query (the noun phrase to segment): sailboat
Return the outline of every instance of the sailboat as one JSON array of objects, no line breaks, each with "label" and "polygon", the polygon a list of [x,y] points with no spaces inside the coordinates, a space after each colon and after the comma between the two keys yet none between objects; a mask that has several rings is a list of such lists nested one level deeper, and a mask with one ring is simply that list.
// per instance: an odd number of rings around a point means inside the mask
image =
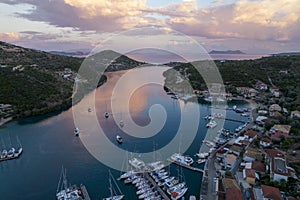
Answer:
[{"label": "sailboat", "polygon": [[109,113],[107,112],[104,113],[105,118],[108,118],[109,117]]},{"label": "sailboat", "polygon": [[82,185],[79,187],[78,187],[75,185],[68,186],[67,178],[66,173],[66,169],[62,168],[62,170],[58,185],[56,195],[56,199],[59,200],[87,200],[91,198],[89,196],[84,185]]},{"label": "sailboat", "polygon": [[80,132],[79,128],[77,127],[75,127],[74,130],[74,135],[78,137]]},{"label": "sailboat", "polygon": [[104,117],[107,119],[109,117],[109,113],[107,111],[107,102],[106,105],[106,110],[104,114]]},{"label": "sailboat", "polygon": [[[188,187],[187,187],[185,182],[181,182],[177,184],[168,188],[167,191],[167,192],[171,197],[172,200],[176,200],[179,199],[184,196],[185,192],[186,193],[188,189]],[[179,166],[178,172],[178,177],[179,181],[182,181],[182,174],[183,176],[182,171],[182,166]],[[181,170],[180,173],[179,170],[180,170]]]},{"label": "sailboat", "polygon": [[120,127],[123,128],[124,126],[124,121],[122,119],[122,112],[121,115],[121,119],[119,123]]},{"label": "sailboat", "polygon": [[120,145],[123,141],[123,140],[121,136],[119,135],[117,135],[116,138],[117,141]]},{"label": "sailboat", "polygon": [[23,150],[19,137],[17,135],[17,140],[19,144],[19,146],[18,150],[15,150],[14,155],[14,157],[18,157],[22,154]]},{"label": "sailboat", "polygon": [[0,159],[2,159],[6,158],[8,153],[6,149],[5,144],[3,140],[3,138],[1,138],[3,149],[2,148]]},{"label": "sailboat", "polygon": [[[123,199],[124,195],[122,194],[120,189],[117,184],[115,179],[113,177],[109,169],[109,183],[110,197],[104,198],[102,199],[105,200],[119,200]],[[112,185],[112,181],[110,180],[113,180],[118,190],[118,193],[121,195],[117,195],[116,191],[115,190]]]}]

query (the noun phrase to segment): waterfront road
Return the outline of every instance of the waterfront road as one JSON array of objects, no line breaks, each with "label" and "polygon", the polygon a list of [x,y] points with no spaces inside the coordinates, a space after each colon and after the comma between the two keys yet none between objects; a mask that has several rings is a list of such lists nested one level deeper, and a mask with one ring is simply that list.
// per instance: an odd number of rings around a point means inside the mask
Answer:
[{"label": "waterfront road", "polygon": [[215,153],[212,153],[212,156],[208,159],[207,164],[207,170],[203,177],[200,194],[200,200],[214,200],[218,197],[217,196],[214,185],[214,178],[216,177],[215,160]]}]

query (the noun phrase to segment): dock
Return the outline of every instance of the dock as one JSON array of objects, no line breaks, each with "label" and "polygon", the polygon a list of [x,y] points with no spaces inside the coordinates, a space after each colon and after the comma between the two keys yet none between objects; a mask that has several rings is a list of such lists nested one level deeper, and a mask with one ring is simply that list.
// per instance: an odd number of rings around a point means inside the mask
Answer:
[{"label": "dock", "polygon": [[0,157],[0,162],[3,161],[5,161],[19,158],[23,151],[22,149],[21,151],[16,154],[13,154],[15,155],[8,157],[10,156],[8,156],[1,158]]},{"label": "dock", "polygon": [[3,161],[5,161],[19,158],[20,155],[11,157],[0,158],[0,162]]},{"label": "dock", "polygon": [[204,173],[204,170],[190,166],[191,165],[188,165],[175,161],[169,158],[167,160],[170,162],[178,165],[184,167],[193,171]]},{"label": "dock", "polygon": [[241,120],[234,119],[230,118],[223,118],[226,120],[235,122],[246,123],[245,121]]},{"label": "dock", "polygon": [[[237,119],[229,118],[225,117],[222,117],[218,118],[215,119],[223,119],[229,121],[238,122],[242,123],[246,123],[246,121]],[[205,119],[209,116],[204,116],[206,117],[201,117],[204,119]]]},{"label": "dock", "polygon": [[144,173],[144,175],[151,183],[154,187],[160,194],[163,198],[165,200],[170,200],[170,199],[167,195],[157,184],[148,173]]},{"label": "dock", "polygon": [[84,198],[84,200],[91,200],[87,191],[86,187],[83,185],[81,185],[80,188],[82,192],[82,194]]}]

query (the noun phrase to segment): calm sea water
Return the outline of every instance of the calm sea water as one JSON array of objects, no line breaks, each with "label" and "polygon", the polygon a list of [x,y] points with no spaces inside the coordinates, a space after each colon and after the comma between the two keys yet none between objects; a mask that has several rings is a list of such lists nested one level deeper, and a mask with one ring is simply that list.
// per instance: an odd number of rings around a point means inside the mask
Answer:
[{"label": "calm sea water", "polygon": [[196,54],[182,55],[178,55],[168,52],[161,51],[157,50],[149,52],[148,53],[143,51],[144,52],[139,53],[138,51],[136,52],[128,53],[130,54],[126,55],[136,60],[149,63],[156,63],[161,64],[171,62],[186,62],[202,60],[208,60],[206,59],[213,60],[252,60],[270,56],[271,55],[265,54],[206,54],[202,53]]},{"label": "calm sea water", "polygon": [[[50,115],[37,117],[11,122],[0,128],[0,148],[4,145],[7,149],[13,145],[17,145],[17,136],[22,144],[24,151],[19,159],[3,162],[0,163],[0,178],[1,182],[0,186],[1,199],[20,200],[40,200],[55,199],[56,190],[62,166],[66,168],[69,182],[77,184],[85,184],[92,199],[99,199],[109,196],[108,172],[109,168],[94,158],[86,149],[78,137],[74,137],[73,133],[74,125],[72,107],[68,110],[63,112]],[[207,122],[202,118],[210,113],[210,105],[202,101],[187,102],[173,99],[164,92],[162,86],[155,84],[149,84],[138,88],[133,94],[129,104],[130,113],[134,121],[141,126],[147,125],[150,121],[149,114],[150,107],[155,104],[159,104],[163,106],[168,116],[166,123],[162,130],[156,135],[150,138],[137,138],[124,134],[116,125],[112,117],[106,119],[102,116],[106,110],[110,112],[110,95],[113,89],[114,83],[127,71],[108,73],[109,80],[104,85],[97,89],[95,105],[99,123],[105,132],[106,136],[116,145],[115,137],[116,133],[122,133],[124,141],[121,148],[134,152],[151,152],[154,146],[159,149],[166,145],[173,138],[177,131],[180,121],[181,109],[187,113],[191,110],[199,109],[201,115],[201,120],[197,121],[193,120],[192,115],[188,123],[200,125],[196,137],[191,145],[185,153],[192,156],[199,151],[202,141],[205,136],[207,130],[205,126]],[[184,169],[182,175],[189,188],[186,196],[193,195],[199,196],[202,174]],[[133,70],[137,79],[143,79],[147,76],[156,76],[160,77],[163,83],[163,78],[162,73],[168,68],[162,67],[148,67]],[[136,190],[133,186],[118,182],[119,187],[125,195],[125,199],[130,200],[137,199],[135,194]],[[233,130],[242,123],[237,122],[225,121],[225,128]],[[228,117],[247,121],[247,119],[230,110],[226,113]],[[170,171],[172,175],[178,175],[178,167],[171,164]],[[228,106],[236,105],[243,107],[248,106],[242,102],[232,102]],[[117,178],[120,174],[120,171],[112,170],[113,175]],[[134,81],[128,80],[127,84],[134,84]],[[117,117],[126,115],[122,112]],[[174,148],[174,152],[179,151]]]}]

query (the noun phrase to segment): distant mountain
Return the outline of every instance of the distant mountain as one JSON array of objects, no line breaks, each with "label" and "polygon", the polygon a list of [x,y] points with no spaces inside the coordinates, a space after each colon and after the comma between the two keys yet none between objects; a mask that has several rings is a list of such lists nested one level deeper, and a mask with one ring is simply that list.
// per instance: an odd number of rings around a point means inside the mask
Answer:
[{"label": "distant mountain", "polygon": [[272,56],[299,56],[300,54],[300,52],[286,52],[282,53],[272,54]]},{"label": "distant mountain", "polygon": [[72,52],[56,51],[51,51],[48,53],[59,55],[65,56],[80,57],[84,57],[88,56],[89,52],[76,51]]},{"label": "distant mountain", "polygon": [[208,53],[210,54],[245,54],[245,53],[239,50],[233,50],[221,51],[213,50]]}]

